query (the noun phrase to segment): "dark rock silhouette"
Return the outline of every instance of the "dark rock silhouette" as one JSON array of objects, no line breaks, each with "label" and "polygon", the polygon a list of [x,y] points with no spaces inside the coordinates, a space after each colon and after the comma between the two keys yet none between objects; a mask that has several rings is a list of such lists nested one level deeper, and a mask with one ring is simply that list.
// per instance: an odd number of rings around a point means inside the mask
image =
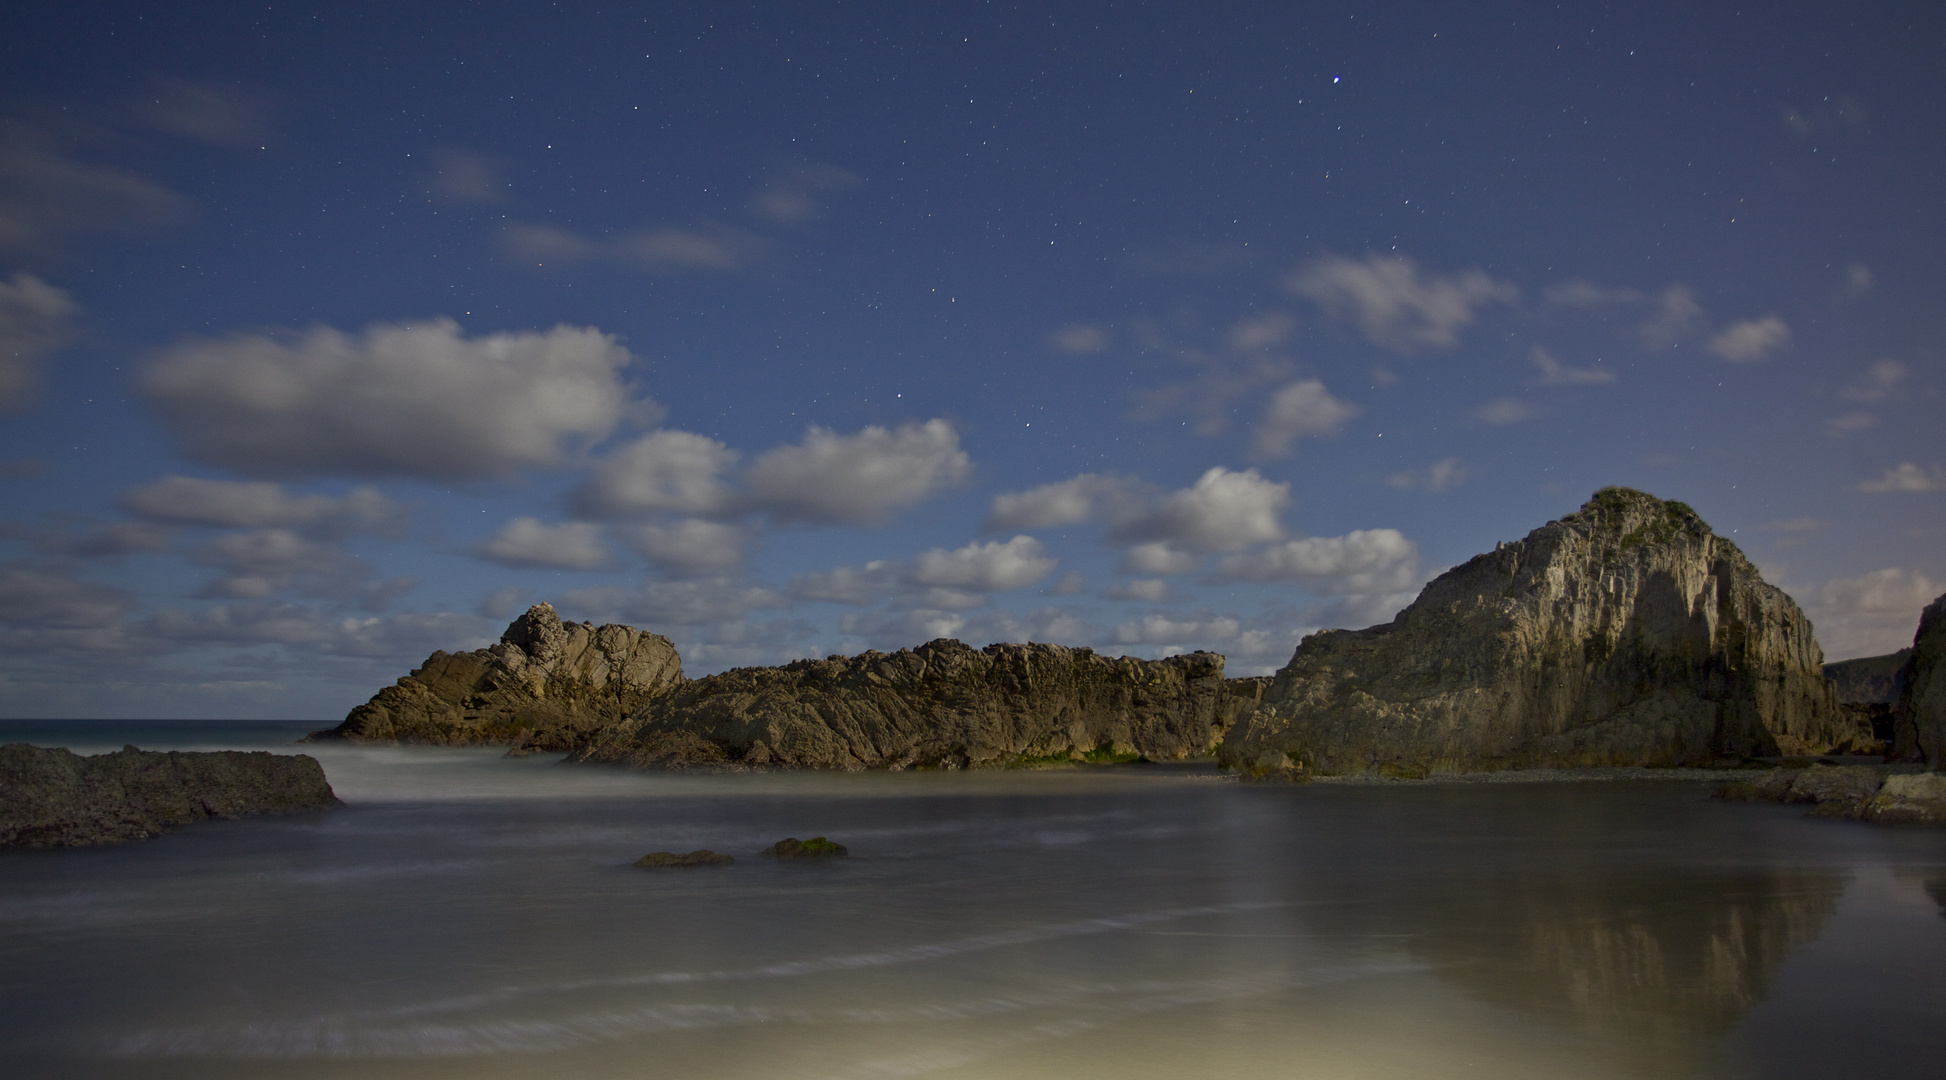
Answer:
[{"label": "dark rock silhouette", "polygon": [[683,683],[680,660],[668,638],[622,625],[564,624],[550,604],[539,604],[511,624],[496,646],[465,653],[434,652],[421,667],[352,710],[339,727],[311,734],[310,739],[340,738],[363,742],[509,745],[528,750],[568,750],[590,732],[628,717],[650,699]]},{"label": "dark rock silhouette", "polygon": [[1893,755],[1900,758],[1922,757],[1929,769],[1936,771],[1946,767],[1946,594],[1929,603],[1922,613],[1911,652],[1896,675],[1900,693],[1896,716],[1899,728],[1895,735]]},{"label": "dark rock silhouette", "polygon": [[665,852],[652,852],[637,860],[633,866],[650,869],[671,868],[685,868],[703,866],[724,866],[734,864],[733,856],[716,853],[707,849],[700,849],[684,854]]},{"label": "dark rock silhouette", "polygon": [[152,837],[168,826],[204,819],[288,812],[339,805],[317,760],[306,755],[282,755],[265,752],[149,752],[130,746],[118,752],[84,757],[62,748],[41,748],[18,742],[0,748],[0,846],[49,847],[89,845]]},{"label": "dark rock silhouette", "polygon": [[1577,511],[1436,578],[1393,622],[1359,631],[1327,630],[1305,638],[1258,708],[1229,733],[1220,752],[1226,764],[1252,775],[1359,774],[1423,776],[1429,773],[1543,767],[1706,764],[1720,759],[1872,748],[1869,730],[1839,710],[1808,621],[1788,595],[1767,583],[1735,545],[1714,533],[1689,507],[1628,489],[1605,488]]}]

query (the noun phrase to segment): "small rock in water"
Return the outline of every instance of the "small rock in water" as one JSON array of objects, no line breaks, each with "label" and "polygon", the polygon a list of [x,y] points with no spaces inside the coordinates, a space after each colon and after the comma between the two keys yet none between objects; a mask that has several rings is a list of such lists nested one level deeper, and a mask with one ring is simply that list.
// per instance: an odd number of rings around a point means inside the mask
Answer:
[{"label": "small rock in water", "polygon": [[1889,776],[1883,786],[1864,806],[1863,815],[1866,820],[1889,824],[1919,824],[1946,825],[1946,775],[1935,772]]},{"label": "small rock in water", "polygon": [[803,841],[793,838],[787,838],[766,849],[763,854],[784,859],[812,859],[848,856],[848,849],[843,845],[832,842],[822,836]]},{"label": "small rock in water", "polygon": [[636,861],[633,865],[643,868],[672,868],[702,866],[717,866],[730,865],[735,861],[731,855],[716,853],[706,849],[699,849],[686,854],[678,854],[670,852],[653,852]]}]

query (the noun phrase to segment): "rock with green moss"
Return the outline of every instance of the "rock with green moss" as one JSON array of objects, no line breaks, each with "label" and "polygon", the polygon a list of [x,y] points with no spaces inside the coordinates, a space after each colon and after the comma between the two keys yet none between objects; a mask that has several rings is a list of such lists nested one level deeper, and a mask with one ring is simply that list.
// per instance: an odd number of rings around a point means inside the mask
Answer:
[{"label": "rock with green moss", "polygon": [[804,842],[792,837],[782,840],[763,851],[764,855],[787,860],[809,860],[848,857],[849,852],[845,846],[831,841],[819,835]]},{"label": "rock with green moss", "polygon": [[1749,757],[1818,754],[1874,745],[1868,729],[1838,709],[1810,623],[1789,596],[1767,583],[1734,543],[1713,533],[1690,507],[1632,490],[1608,487],[1575,512],[1442,574],[1392,622],[1358,631],[1327,630],[1306,637],[1265,695],[1264,703],[1228,733],[1220,753],[1226,764],[1247,774],[1285,776],[1352,774],[1409,775],[1539,767],[1696,765]]},{"label": "rock with green moss", "polygon": [[1103,657],[1089,649],[1043,644],[997,644],[976,650],[956,640],[942,639],[912,649],[799,661],[779,667],[737,669],[695,680],[649,702],[631,720],[599,731],[569,757],[572,761],[645,767],[722,769],[781,768],[867,769],[1002,767],[1032,761],[1174,760],[1210,754],[1242,704],[1255,704],[1255,686],[1231,687],[1223,675],[1224,657],[1200,652],[1161,660]]},{"label": "rock with green moss", "polygon": [[668,638],[626,626],[564,623],[550,605],[540,603],[512,623],[498,643],[487,649],[458,653],[434,652],[422,666],[353,710],[339,727],[311,734],[310,739],[345,739],[362,742],[479,745],[508,745],[523,751],[570,749],[595,729],[621,721],[652,699],[684,682],[679,656]]}]

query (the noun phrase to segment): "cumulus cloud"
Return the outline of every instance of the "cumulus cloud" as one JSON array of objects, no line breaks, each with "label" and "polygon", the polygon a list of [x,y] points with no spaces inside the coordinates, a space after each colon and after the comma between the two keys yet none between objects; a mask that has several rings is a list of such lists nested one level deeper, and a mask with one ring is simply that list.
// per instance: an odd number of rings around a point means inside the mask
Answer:
[{"label": "cumulus cloud", "polygon": [[1125,572],[1143,574],[1178,575],[1192,572],[1202,560],[1200,554],[1182,550],[1165,541],[1151,541],[1130,545],[1124,552],[1118,568]]},{"label": "cumulus cloud", "polygon": [[506,332],[470,338],[449,318],[413,324],[376,324],[355,335],[324,327],[289,336],[247,335],[187,342],[156,355],[141,378],[141,387],[190,457],[248,474],[276,476],[335,473],[411,476],[435,481],[500,476],[526,468],[556,468],[568,463],[580,446],[605,436],[626,418],[652,415],[653,404],[632,399],[619,374],[632,358],[612,337],[592,328],[559,326],[545,333]]},{"label": "cumulus cloud", "polygon": [[278,483],[227,481],[171,475],[125,492],[120,501],[126,510],[150,519],[184,524],[234,528],[286,527],[335,536],[395,530],[406,510],[369,486],[355,489],[342,496],[293,495]]},{"label": "cumulus cloud", "polygon": [[600,527],[587,522],[569,522],[550,526],[533,517],[523,516],[510,520],[493,536],[476,547],[473,553],[482,558],[509,566],[583,570],[599,569],[609,563],[609,554],[603,542]]},{"label": "cumulus cloud", "polygon": [[1536,412],[1530,405],[1515,399],[1498,399],[1481,406],[1474,413],[1477,418],[1491,425],[1502,426],[1514,424],[1532,417]]},{"label": "cumulus cloud", "polygon": [[1514,285],[1496,280],[1479,268],[1451,275],[1423,274],[1412,258],[1373,253],[1360,261],[1332,255],[1314,262],[1286,280],[1289,290],[1311,300],[1333,316],[1355,323],[1371,342],[1403,353],[1426,347],[1456,346],[1460,332],[1475,321],[1478,309],[1493,303],[1512,304],[1520,294]]},{"label": "cumulus cloud", "polygon": [[143,521],[118,521],[99,526],[77,534],[53,533],[37,537],[36,546],[43,551],[53,554],[85,558],[112,558],[132,554],[167,550],[175,532],[169,526]]},{"label": "cumulus cloud", "polygon": [[57,630],[95,630],[116,626],[137,605],[133,595],[120,588],[82,579],[60,564],[21,560],[0,564],[0,621],[15,627]]},{"label": "cumulus cloud", "polygon": [[1859,486],[1859,490],[1870,493],[1925,492],[1946,491],[1946,469],[1936,464],[1929,470],[1911,462],[1903,462],[1898,465],[1888,469],[1880,479],[1863,483]]},{"label": "cumulus cloud", "polygon": [[1319,380],[1311,379],[1292,383],[1278,390],[1272,397],[1253,433],[1252,449],[1255,455],[1266,458],[1280,458],[1288,455],[1295,440],[1301,437],[1318,437],[1338,434],[1345,422],[1359,414],[1358,407],[1333,396]]},{"label": "cumulus cloud", "polygon": [[520,262],[565,264],[596,262],[660,272],[737,271],[761,259],[765,246],[760,237],[727,227],[645,229],[593,240],[552,226],[516,224],[506,227],[501,241],[507,253]]},{"label": "cumulus cloud", "polygon": [[719,573],[743,563],[749,530],[736,525],[692,519],[669,523],[619,527],[618,532],[634,551],[663,570],[684,575]]},{"label": "cumulus cloud", "polygon": [[271,112],[269,103],[262,95],[236,88],[169,78],[156,78],[152,92],[136,107],[137,116],[151,127],[167,133],[219,146],[255,146],[269,135]]},{"label": "cumulus cloud", "polygon": [[968,617],[954,611],[929,608],[915,608],[909,610],[894,612],[851,613],[840,619],[840,629],[845,633],[885,643],[888,647],[895,648],[942,638],[954,638],[969,622]]},{"label": "cumulus cloud", "polygon": [[1835,436],[1848,434],[1870,429],[1878,424],[1877,416],[1869,412],[1855,411],[1826,420],[1825,427],[1828,433]]},{"label": "cumulus cloud", "polygon": [[61,242],[78,233],[142,236],[188,217],[189,203],[173,193],[132,172],[81,160],[66,146],[41,131],[16,122],[0,121],[0,252],[34,255],[58,254]]},{"label": "cumulus cloud", "polygon": [[780,224],[793,225],[818,218],[824,213],[823,196],[855,188],[863,182],[856,174],[830,164],[804,164],[790,168],[775,176],[752,197],[750,208],[752,213]]},{"label": "cumulus cloud", "polygon": [[192,557],[196,562],[222,570],[221,575],[201,589],[200,596],[236,598],[266,598],[292,587],[314,596],[339,598],[373,575],[371,569],[336,546],[308,539],[289,529],[264,528],[221,535],[196,551]]},{"label": "cumulus cloud", "polygon": [[1850,400],[1869,403],[1881,402],[1895,392],[1902,384],[1909,373],[1905,365],[1886,359],[1875,362],[1857,379],[1841,391],[1842,396]]},{"label": "cumulus cloud", "polygon": [[910,562],[876,560],[859,567],[841,567],[827,572],[799,575],[791,581],[790,592],[801,599],[863,605],[907,595],[920,597],[926,607],[951,610],[983,606],[987,593],[1024,588],[1042,580],[1056,569],[1058,561],[1047,554],[1042,544],[1031,536],[1021,535],[1006,541],[973,542],[956,549],[933,548]]},{"label": "cumulus cloud", "polygon": [[1154,499],[1144,511],[1114,526],[1110,533],[1111,541],[1135,544],[1158,542],[1182,552],[1196,553],[1235,550],[1257,543],[1283,537],[1279,516],[1290,504],[1289,484],[1270,482],[1253,469],[1236,472],[1218,466],[1208,470],[1189,488],[1168,492]]},{"label": "cumulus cloud", "polygon": [[892,430],[873,425],[850,437],[813,425],[800,444],[776,448],[759,456],[742,478],[750,505],[781,520],[861,525],[878,523],[940,491],[961,484],[971,473],[971,460],[960,447],[958,434],[950,422],[937,418],[921,424],[907,424]]},{"label": "cumulus cloud", "polygon": [[28,273],[18,273],[9,281],[0,282],[0,411],[18,408],[30,401],[38,386],[43,362],[74,336],[71,321],[80,309],[68,293]]},{"label": "cumulus cloud", "polygon": [[1774,314],[1761,319],[1736,322],[1711,338],[1708,344],[1709,349],[1718,356],[1731,362],[1746,363],[1760,361],[1787,345],[1791,338],[1791,332],[1787,324]]},{"label": "cumulus cloud", "polygon": [[1467,472],[1458,457],[1448,457],[1434,463],[1424,470],[1399,472],[1388,477],[1387,481],[1391,486],[1405,490],[1416,489],[1437,492],[1459,485],[1466,479]]},{"label": "cumulus cloud", "polygon": [[1415,545],[1396,529],[1355,530],[1339,537],[1314,537],[1293,540],[1224,558],[1217,566],[1214,580],[1262,582],[1300,581],[1309,584],[1315,591],[1337,596],[1378,591],[1395,592],[1417,584],[1419,554]]},{"label": "cumulus cloud", "polygon": [[1646,345],[1651,348],[1668,348],[1696,334],[1703,324],[1704,313],[1693,289],[1678,284],[1669,286],[1658,296],[1655,308],[1637,329]]},{"label": "cumulus cloud", "polygon": [[676,581],[646,581],[636,588],[600,587],[570,591],[562,596],[556,607],[597,623],[616,622],[654,630],[666,627],[717,626],[737,622],[755,611],[788,606],[788,599],[776,591],[726,577]]},{"label": "cumulus cloud", "polygon": [[1121,644],[1204,645],[1223,642],[1237,638],[1242,628],[1239,619],[1226,616],[1209,616],[1180,619],[1153,612],[1139,620],[1119,623],[1114,632],[1114,640]]},{"label": "cumulus cloud", "polygon": [[1296,320],[1287,313],[1274,311],[1240,320],[1233,325],[1227,336],[1227,341],[1231,348],[1243,351],[1266,349],[1284,344],[1291,337],[1297,326]]},{"label": "cumulus cloud", "polygon": [[1080,354],[1100,352],[1108,348],[1111,342],[1110,334],[1104,327],[1084,323],[1069,323],[1059,328],[1049,335],[1049,343],[1057,350],[1070,353]]},{"label": "cumulus cloud", "polygon": [[1922,572],[1900,568],[1885,568],[1861,575],[1831,580],[1812,590],[1804,605],[1828,660],[1889,653],[1911,645],[1922,609],[1946,588],[1946,584],[1931,579]]},{"label": "cumulus cloud", "polygon": [[667,430],[651,433],[625,445],[598,463],[587,482],[572,498],[578,513],[599,518],[622,517],[664,512],[707,514],[725,509],[730,494],[720,477],[738,461],[738,453],[712,438],[687,432]]},{"label": "cumulus cloud", "polygon": [[1161,603],[1171,598],[1173,589],[1166,579],[1139,579],[1114,585],[1104,590],[1103,595],[1106,599],[1152,603]]},{"label": "cumulus cloud", "polygon": [[1535,346],[1529,357],[1540,374],[1542,385],[1582,385],[1611,383],[1616,378],[1612,372],[1599,368],[1579,368],[1564,364],[1544,349]]},{"label": "cumulus cloud", "polygon": [[428,187],[436,195],[455,202],[482,204],[493,204],[507,202],[509,185],[505,179],[499,161],[488,156],[456,148],[441,148],[428,153],[434,169],[427,178]]},{"label": "cumulus cloud", "polygon": [[989,531],[1048,528],[1097,520],[1121,520],[1139,513],[1154,490],[1130,478],[1096,474],[1081,474],[1070,479],[1044,485],[1021,492],[1004,493],[994,498],[985,527]]},{"label": "cumulus cloud", "polygon": [[418,661],[433,649],[456,651],[485,647],[493,640],[481,618],[465,614],[404,612],[390,615],[345,617],[342,613],[310,605],[279,601],[245,600],[192,610],[170,609],[150,617],[134,628],[143,636],[183,645],[255,646],[268,643],[333,655]]}]

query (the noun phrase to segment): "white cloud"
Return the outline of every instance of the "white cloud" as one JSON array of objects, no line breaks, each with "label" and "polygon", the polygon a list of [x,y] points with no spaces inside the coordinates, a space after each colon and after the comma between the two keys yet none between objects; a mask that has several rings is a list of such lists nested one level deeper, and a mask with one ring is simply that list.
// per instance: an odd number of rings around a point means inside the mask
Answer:
[{"label": "white cloud", "polygon": [[662,512],[708,514],[726,509],[730,495],[720,478],[737,461],[739,454],[720,442],[698,434],[665,429],[631,441],[598,463],[586,484],[572,496],[577,512],[596,518],[620,517]]},{"label": "white cloud", "polygon": [[510,520],[493,536],[474,549],[476,556],[506,565],[518,567],[543,567],[574,570],[593,570],[609,564],[609,554],[603,542],[600,527],[587,522],[569,522],[550,526],[533,517],[523,516]]},{"label": "white cloud", "polygon": [[1946,588],[1946,584],[1929,579],[1923,572],[1888,567],[1853,577],[1834,579],[1813,590],[1805,606],[1828,660],[1888,653],[1911,645],[1922,609]]},{"label": "white cloud", "polygon": [[1869,403],[1879,402],[1890,396],[1904,381],[1909,373],[1904,365],[1886,358],[1873,363],[1860,378],[1841,391],[1842,396],[1850,400]]},{"label": "white cloud", "polygon": [[1422,274],[1412,258],[1371,253],[1363,261],[1331,256],[1317,261],[1287,279],[1289,290],[1310,299],[1335,316],[1356,323],[1370,341],[1404,353],[1422,347],[1450,347],[1457,344],[1460,332],[1475,321],[1477,309],[1491,303],[1511,304],[1519,298],[1518,288],[1474,268],[1452,275]]},{"label": "white cloud", "polygon": [[1138,513],[1149,492],[1145,485],[1131,479],[1109,475],[1082,474],[1070,479],[1040,486],[1023,492],[1005,493],[995,497],[985,527],[991,531],[1015,529],[1038,529],[1105,519],[1118,520]]},{"label": "white cloud", "polygon": [[1184,619],[1175,619],[1163,614],[1150,614],[1140,620],[1121,623],[1115,629],[1114,640],[1122,644],[1151,644],[1206,645],[1235,639],[1242,632],[1239,620],[1228,616]]},{"label": "white cloud", "polygon": [[59,630],[94,630],[116,626],[137,605],[134,597],[123,589],[75,577],[60,565],[18,560],[0,565],[0,621],[16,627]]},{"label": "white cloud", "polygon": [[1847,271],[1847,284],[1850,292],[1854,295],[1861,296],[1869,292],[1874,284],[1874,276],[1869,267],[1863,264],[1852,264]]},{"label": "white cloud", "polygon": [[1231,348],[1243,351],[1259,350],[1281,345],[1288,340],[1297,327],[1296,320],[1285,312],[1270,312],[1265,314],[1240,320],[1233,325],[1227,336],[1227,341]]},{"label": "white cloud", "polygon": [[44,133],[15,122],[0,121],[0,251],[34,255],[58,254],[60,242],[75,233],[104,233],[114,235],[143,235],[188,216],[188,202],[135,173],[82,161]]},{"label": "white cloud", "polygon": [[927,642],[935,639],[956,637],[969,621],[967,617],[952,611],[917,608],[895,613],[851,613],[840,619],[840,629],[845,633],[869,638],[892,648]]},{"label": "white cloud", "polygon": [[1334,397],[1319,380],[1311,379],[1292,383],[1278,390],[1272,397],[1253,433],[1253,451],[1258,457],[1275,458],[1287,456],[1296,438],[1336,435],[1345,422],[1359,414],[1358,407]]},{"label": "white cloud", "polygon": [[435,167],[427,182],[433,193],[457,203],[493,204],[508,201],[508,185],[498,160],[480,154],[458,149],[447,148],[433,151],[428,155]]},{"label": "white cloud", "polygon": [[1842,435],[1870,429],[1878,424],[1877,418],[1873,413],[1862,411],[1855,411],[1829,419],[1825,423],[1826,431],[1833,435]]},{"label": "white cloud", "polygon": [[799,575],[790,583],[790,592],[801,599],[862,605],[916,594],[927,608],[962,609],[985,605],[987,593],[1025,588],[1043,579],[1059,565],[1032,536],[1018,535],[1007,541],[974,542],[953,550],[937,548],[925,552],[909,563],[877,559],[860,567],[840,567],[827,572]]},{"label": "white cloud", "polygon": [[0,282],[0,410],[16,409],[29,402],[37,388],[43,361],[74,336],[70,322],[81,309],[68,293],[28,273],[16,273],[10,281]]},{"label": "white cloud", "polygon": [[1050,344],[1059,351],[1080,354],[1100,352],[1108,348],[1111,342],[1109,332],[1103,327],[1082,323],[1069,323],[1055,330],[1049,337]]},{"label": "white cloud", "polygon": [[991,611],[968,617],[957,632],[973,643],[1010,642],[1045,642],[1072,646],[1094,641],[1098,632],[1082,619],[1060,608],[1047,607],[1024,614],[1006,611]]},{"label": "white cloud", "polygon": [[1162,542],[1184,552],[1229,551],[1283,536],[1279,517],[1290,501],[1289,484],[1269,482],[1254,469],[1235,472],[1216,466],[1206,471],[1191,487],[1167,493],[1155,499],[1143,513],[1117,525],[1109,534],[1112,541],[1133,543]]},{"label": "white cloud", "polygon": [[1169,582],[1163,579],[1142,579],[1116,584],[1103,591],[1103,596],[1110,600],[1139,601],[1149,603],[1162,603],[1172,596],[1172,588]]},{"label": "white cloud", "polygon": [[633,400],[618,375],[631,357],[612,337],[592,328],[557,327],[545,333],[509,332],[468,339],[450,318],[411,324],[377,324],[354,336],[324,326],[289,338],[252,335],[189,342],[158,354],[141,379],[142,388],[191,457],[253,475],[293,475],[331,473],[410,476],[443,480],[505,475],[524,468],[554,468],[568,463],[578,445],[606,436],[623,419],[654,409],[651,403]]},{"label": "white cloud", "polygon": [[225,481],[170,475],[150,484],[130,489],[121,497],[121,504],[132,512],[152,519],[196,525],[241,528],[281,527],[303,529],[329,535],[346,535],[366,531],[389,531],[397,526],[406,510],[370,487],[357,488],[340,497],[289,494],[281,484],[264,481],[253,482]]},{"label": "white cloud", "polygon": [[1774,314],[1761,319],[1738,321],[1710,339],[1708,346],[1713,353],[1728,361],[1743,363],[1760,361],[1789,343],[1792,334],[1788,326]]},{"label": "white cloud", "polygon": [[1659,296],[1654,312],[1640,324],[1638,329],[1646,345],[1651,348],[1668,348],[1694,335],[1702,325],[1704,312],[1697,300],[1694,290],[1680,284],[1667,286]]},{"label": "white cloud", "polygon": [[857,175],[838,167],[826,164],[804,164],[787,170],[774,177],[752,197],[750,208],[752,213],[783,225],[795,225],[821,217],[824,211],[821,197],[827,193],[849,190],[863,183]]},{"label": "white cloud", "polygon": [[556,603],[565,618],[572,614],[599,623],[616,622],[665,633],[661,628],[671,626],[717,626],[734,623],[756,610],[786,607],[788,600],[776,591],[722,577],[682,581],[647,581],[635,588],[603,587],[569,591]]},{"label": "white cloud", "polygon": [[320,597],[340,597],[371,576],[371,569],[334,545],[310,540],[287,528],[263,528],[222,535],[193,553],[195,562],[221,569],[223,575],[205,586],[199,595],[238,598],[265,598],[292,587]]},{"label": "white cloud", "polygon": [[722,572],[741,564],[745,556],[744,546],[748,539],[748,529],[735,525],[691,519],[671,523],[618,527],[618,532],[638,554],[664,570],[687,575]]},{"label": "white cloud", "polygon": [[1476,417],[1489,424],[1499,426],[1509,425],[1520,422],[1533,416],[1535,411],[1529,404],[1513,399],[1498,399],[1479,407],[1475,412]]},{"label": "white cloud", "polygon": [[1639,303],[1645,298],[1639,290],[1625,287],[1602,287],[1579,279],[1547,287],[1543,292],[1544,299],[1549,303],[1557,306],[1587,309],[1599,309]]},{"label": "white cloud", "polygon": [[1078,571],[1069,571],[1061,576],[1054,584],[1042,590],[1044,594],[1057,596],[1080,595],[1089,591],[1086,577]]},{"label": "white cloud", "polygon": [[479,617],[452,613],[399,613],[385,616],[351,617],[308,605],[285,602],[247,600],[192,610],[173,609],[157,613],[136,628],[143,636],[181,644],[253,646],[267,643],[304,648],[331,655],[395,659],[402,663],[418,662],[433,648],[455,651],[484,647],[493,640]]},{"label": "white cloud", "polygon": [[1120,563],[1120,569],[1126,572],[1147,574],[1174,575],[1186,574],[1194,570],[1200,561],[1200,556],[1194,553],[1180,550],[1167,541],[1153,541],[1133,545],[1126,550]]},{"label": "white cloud", "polygon": [[259,95],[234,88],[169,78],[156,78],[154,89],[135,111],[147,124],[161,131],[214,145],[231,147],[256,146],[267,137],[270,129],[270,104]]},{"label": "white cloud", "polygon": [[1386,479],[1390,485],[1404,490],[1419,489],[1437,492],[1462,484],[1468,475],[1466,470],[1458,457],[1448,457],[1434,463],[1422,471],[1407,471],[1394,474]]},{"label": "white cloud", "polygon": [[1529,357],[1541,375],[1541,382],[1545,385],[1582,385],[1611,383],[1616,379],[1612,372],[1598,368],[1579,368],[1564,364],[1542,348],[1536,346]]},{"label": "white cloud", "polygon": [[1377,591],[1396,592],[1416,585],[1419,575],[1417,546],[1395,529],[1355,530],[1340,537],[1315,537],[1298,539],[1225,558],[1218,563],[1215,576],[1218,581],[1303,581],[1317,592],[1333,595],[1349,595]]},{"label": "white cloud", "polygon": [[509,255],[521,261],[540,264],[559,263],[603,262],[653,271],[734,271],[760,260],[764,250],[763,240],[753,235],[727,227],[644,229],[594,241],[555,227],[515,224],[506,228],[502,242]]},{"label": "white cloud", "polygon": [[941,490],[964,482],[972,468],[952,424],[940,418],[920,424],[907,424],[893,430],[871,425],[852,437],[812,426],[801,444],[776,448],[758,457],[743,477],[753,507],[785,520],[862,525],[875,524]]},{"label": "white cloud", "polygon": [[829,571],[798,575],[792,578],[789,588],[791,594],[805,600],[864,605],[892,599],[901,586],[904,575],[904,565],[891,560],[874,560],[859,567],[839,567]]},{"label": "white cloud", "polygon": [[1870,493],[1916,492],[1930,492],[1946,490],[1946,469],[1934,464],[1929,471],[1912,462],[1903,462],[1893,468],[1889,468],[1879,480],[1862,483],[1858,490]]}]

